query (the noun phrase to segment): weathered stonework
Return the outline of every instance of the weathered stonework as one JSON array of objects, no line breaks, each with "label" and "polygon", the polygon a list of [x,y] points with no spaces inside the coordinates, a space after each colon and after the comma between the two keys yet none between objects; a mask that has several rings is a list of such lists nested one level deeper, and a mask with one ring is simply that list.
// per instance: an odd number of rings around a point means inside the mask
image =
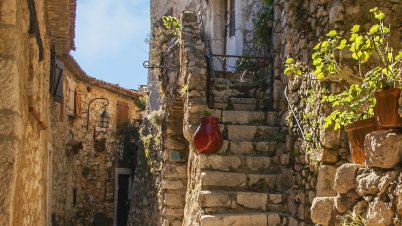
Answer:
[{"label": "weathered stonework", "polygon": [[[123,102],[127,104],[128,111],[127,120],[132,121],[140,119],[141,115],[135,101],[138,94],[88,77],[74,60],[69,56],[62,59],[65,63],[64,80],[64,104],[53,103],[51,107],[52,112],[53,136],[60,139],[53,139],[52,156],[53,160],[52,171],[52,188],[54,196],[52,198],[52,212],[55,216],[57,222],[62,225],[87,225],[93,223],[95,214],[104,214],[111,222],[114,217],[115,202],[115,182],[115,168],[132,168],[122,161],[122,154],[121,143],[116,136],[117,130],[117,104]],[[105,108],[102,100],[93,102],[88,116],[86,113],[89,102],[95,98],[104,97],[110,102],[106,109],[110,116],[109,129],[99,128],[100,115]],[[75,92],[80,96],[82,117],[75,117]],[[72,150],[74,141],[82,147]],[[96,148],[96,143],[104,143],[104,148]],[[99,133],[94,131],[106,131],[106,134]],[[87,117],[89,117],[89,123],[87,131]]]},{"label": "weathered stonework", "polygon": [[[75,0],[51,1],[34,0],[24,1],[7,1],[0,2],[0,71],[1,75],[0,100],[0,146],[2,150],[0,157],[0,167],[2,171],[0,191],[0,225],[49,225],[53,224],[64,225],[88,225],[93,224],[93,217],[95,212],[105,211],[108,217],[113,217],[114,183],[114,168],[118,166],[117,161],[120,147],[114,135],[116,122],[115,108],[117,100],[126,101],[131,110],[130,118],[139,118],[138,109],[134,102],[139,94],[89,77],[81,70],[76,62],[69,55],[69,51],[74,48]],[[92,104],[89,132],[81,126],[85,124],[87,116],[75,117],[76,111],[74,91],[79,90],[83,109],[92,98],[102,96],[110,100],[109,110],[111,117],[111,129],[106,137],[108,142],[105,153],[93,156],[94,126],[98,124],[100,111],[104,109],[102,104]],[[58,59],[65,63],[63,89],[57,102],[50,91],[50,76],[53,46]],[[85,167],[89,169],[90,182],[82,177],[82,171]],[[91,196],[91,203],[87,203],[84,196]],[[73,188],[77,188],[76,197],[72,198]],[[76,206],[72,206],[73,200]]]}]

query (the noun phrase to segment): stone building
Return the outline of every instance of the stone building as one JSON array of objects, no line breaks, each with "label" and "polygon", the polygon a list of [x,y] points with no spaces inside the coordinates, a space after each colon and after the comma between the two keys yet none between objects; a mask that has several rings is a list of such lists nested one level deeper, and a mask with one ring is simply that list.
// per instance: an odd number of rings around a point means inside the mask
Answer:
[{"label": "stone building", "polygon": [[[400,173],[396,167],[386,172],[364,167],[348,166],[338,169],[338,174],[353,174],[348,182],[340,181],[343,185],[350,182],[362,190],[357,200],[361,200],[365,193],[370,196],[368,201],[347,203],[348,197],[343,190],[337,196],[335,175],[339,166],[350,161],[345,133],[325,133],[324,140],[328,146],[317,154],[311,155],[300,138],[295,119],[306,109],[306,100],[302,97],[308,85],[299,80],[289,80],[283,73],[283,63],[288,55],[308,64],[311,51],[320,38],[332,29],[349,30],[355,24],[362,24],[368,30],[369,8],[378,7],[387,14],[386,24],[392,24],[393,35],[390,41],[395,49],[401,50],[401,1],[352,1],[330,0],[313,1],[277,0],[272,1],[270,16],[266,24],[268,47],[255,42],[255,22],[266,3],[256,0],[159,1],[155,0],[151,3],[152,26],[148,83],[151,113],[159,110],[164,112],[163,118],[157,128],[160,133],[161,145],[152,150],[161,164],[156,173],[158,197],[153,200],[157,205],[150,205],[144,200],[149,197],[147,193],[140,195],[133,191],[133,208],[130,215],[131,225],[201,225],[205,226],[232,225],[329,225],[339,224],[336,217],[344,213],[335,209],[338,200],[342,207],[356,205],[375,216],[384,214],[384,218],[372,216],[371,223],[379,219],[390,225],[400,225],[399,198],[390,202],[381,195],[366,190],[373,184],[389,184],[390,178],[397,178]],[[196,153],[192,138],[203,110],[208,110],[219,119],[225,142],[219,153],[211,155],[201,155]],[[174,16],[181,19],[180,35],[174,36],[167,32],[161,20],[162,16]],[[258,70],[241,67],[243,62],[251,62]],[[365,181],[371,175],[376,175],[376,180],[369,182]],[[392,184],[390,193],[400,196]],[[137,180],[143,182],[148,180],[144,177]],[[384,213],[379,211],[386,206]]]},{"label": "stone building", "polygon": [[[130,185],[130,168],[123,157],[127,157],[116,134],[116,127],[122,125],[129,120],[140,119],[141,115],[137,106],[140,96],[137,92],[124,89],[87,76],[69,54],[74,48],[75,12],[76,0],[49,1],[37,0],[18,1],[6,0],[0,2],[0,98],[1,126],[0,139],[1,152],[0,157],[1,180],[0,193],[0,225],[91,225],[95,218],[112,221],[117,219],[117,207],[128,210],[127,202]],[[105,109],[110,117],[108,128],[100,128],[99,121]],[[107,99],[108,103],[103,100],[94,100],[100,97]],[[116,188],[123,187],[121,195]],[[88,112],[90,100],[93,100]]]}]

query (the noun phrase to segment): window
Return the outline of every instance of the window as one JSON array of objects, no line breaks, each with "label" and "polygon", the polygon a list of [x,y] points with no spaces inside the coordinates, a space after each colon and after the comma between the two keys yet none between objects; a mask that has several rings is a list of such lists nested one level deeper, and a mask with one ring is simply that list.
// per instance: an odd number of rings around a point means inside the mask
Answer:
[{"label": "window", "polygon": [[229,37],[233,37],[235,34],[235,0],[229,0],[229,9],[228,13],[229,19],[228,27],[229,33]]},{"label": "window", "polygon": [[128,122],[129,118],[128,112],[129,108],[128,104],[124,102],[117,101],[116,108],[116,126],[120,126]]},{"label": "window", "polygon": [[61,103],[63,100],[63,76],[64,64],[63,62],[56,59],[56,55],[55,48],[53,45],[51,52],[51,62],[50,83],[50,92],[52,96],[53,96],[55,101]]}]

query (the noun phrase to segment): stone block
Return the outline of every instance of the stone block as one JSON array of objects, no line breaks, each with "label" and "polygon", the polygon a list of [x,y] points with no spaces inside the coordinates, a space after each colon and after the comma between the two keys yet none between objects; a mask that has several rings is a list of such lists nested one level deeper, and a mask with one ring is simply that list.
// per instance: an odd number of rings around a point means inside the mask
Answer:
[{"label": "stone block", "polygon": [[164,199],[164,204],[168,206],[180,207],[184,207],[185,202],[184,195],[182,194],[180,194],[166,193]]},{"label": "stone block", "polygon": [[165,207],[162,212],[162,216],[165,217],[182,218],[183,216],[183,208],[175,208]]},{"label": "stone block", "polygon": [[270,226],[276,226],[281,224],[281,219],[279,215],[280,214],[274,213],[269,213],[268,216],[268,220],[267,218],[268,224]]},{"label": "stone block", "polygon": [[356,175],[358,168],[359,170],[360,165],[353,164],[349,163],[346,163],[341,166],[337,169],[335,177],[334,186],[336,192],[341,194],[345,194],[350,190],[355,188],[356,186]]},{"label": "stone block", "polygon": [[277,204],[282,203],[286,200],[286,196],[283,194],[269,194],[269,201],[272,203]]},{"label": "stone block", "polygon": [[230,193],[226,192],[218,192],[204,191],[200,191],[199,196],[199,202],[202,208],[203,207],[230,207],[231,205],[231,200]]},{"label": "stone block", "polygon": [[353,209],[351,208],[362,198],[354,191],[352,191],[346,194],[338,194],[334,199],[334,205],[336,209],[337,209],[339,213],[344,213],[348,211],[351,211],[351,213]]},{"label": "stone block", "polygon": [[334,189],[334,181],[336,172],[336,168],[335,166],[325,165],[321,165],[319,168],[316,189],[317,197],[323,197],[336,196],[336,193]]},{"label": "stone block", "polygon": [[208,155],[201,155],[200,158],[200,165],[201,169],[206,169],[211,168],[211,169],[227,171],[234,169],[237,169],[241,164],[241,160],[239,157],[235,156],[228,156],[212,155],[206,156]]},{"label": "stone block", "polygon": [[242,187],[246,185],[246,174],[240,173],[221,172],[215,171],[208,171],[206,172],[202,172],[201,177],[202,185],[205,186],[218,186],[237,187]]},{"label": "stone block", "polygon": [[273,174],[269,175],[259,174],[252,174],[248,175],[248,181],[249,181],[248,185],[253,187],[258,186],[262,187],[266,187],[270,189],[276,189],[278,178],[278,176]]},{"label": "stone block", "polygon": [[394,171],[389,171],[385,172],[381,170],[374,168],[367,168],[360,171],[358,171],[356,179],[357,185],[356,190],[360,196],[364,196],[375,195],[386,192],[391,183],[397,179],[397,173]]},{"label": "stone block", "polygon": [[265,116],[264,112],[242,111],[223,111],[222,121],[223,123],[240,124],[253,124],[259,122],[264,123],[265,117]]},{"label": "stone block", "polygon": [[247,208],[257,209],[266,210],[267,204],[267,194],[263,193],[249,192],[238,192],[237,195],[237,204],[238,204]]},{"label": "stone block", "polygon": [[318,156],[318,161],[324,163],[336,163],[338,160],[338,151],[333,149],[331,149],[323,148],[320,152]]},{"label": "stone block", "polygon": [[237,213],[239,214],[223,214],[209,215],[205,215],[201,217],[201,226],[228,226],[226,225],[235,226],[258,226],[267,225],[267,215],[264,213],[249,213],[243,214]]},{"label": "stone block", "polygon": [[179,165],[171,164],[167,164],[165,167],[165,172],[164,176],[167,178],[187,178],[187,169],[185,165]]},{"label": "stone block", "polygon": [[256,145],[256,151],[263,152],[274,152],[275,150],[275,143],[267,142],[257,142]]},{"label": "stone block", "polygon": [[342,3],[337,1],[331,8],[329,12],[329,25],[332,26],[333,26],[334,23],[342,21],[344,18],[344,7]]},{"label": "stone block", "polygon": [[260,156],[256,157],[247,157],[245,158],[246,166],[251,170],[255,172],[260,170],[264,170],[269,168],[271,166],[272,162],[272,161],[271,157],[267,157]]},{"label": "stone block", "polygon": [[394,131],[386,130],[379,130],[367,134],[365,140],[364,144],[364,148],[366,159],[365,163],[369,166],[373,166],[381,168],[391,169],[398,165],[402,159],[402,133]]},{"label": "stone block", "polygon": [[267,113],[266,119],[267,119],[266,121],[267,125],[272,126],[276,126],[278,122],[278,118],[279,116],[277,112],[267,112],[266,115]]},{"label": "stone block", "polygon": [[311,208],[311,218],[314,223],[319,224],[324,226],[328,226],[330,223],[333,214],[334,198],[332,197],[316,197],[313,201]]},{"label": "stone block", "polygon": [[3,24],[13,25],[16,23],[17,9],[17,2],[12,0],[2,0],[2,2],[0,5],[0,23]]},{"label": "stone block", "polygon": [[339,130],[334,131],[332,128],[328,128],[324,130],[321,130],[320,139],[320,141],[325,149],[336,149],[339,147],[340,141],[340,137],[341,131]]},{"label": "stone block", "polygon": [[178,190],[185,189],[185,186],[183,181],[179,180],[166,180],[162,181],[162,183],[163,189]]},{"label": "stone block", "polygon": [[254,138],[257,132],[257,126],[253,126],[237,125],[228,125],[228,139],[232,141],[253,141]]},{"label": "stone block", "polygon": [[393,225],[393,218],[395,214],[395,213],[393,209],[392,204],[379,200],[379,198],[375,198],[373,202],[369,203],[369,204],[366,216],[365,226],[369,226],[388,225]]},{"label": "stone block", "polygon": [[245,142],[232,141],[230,145],[230,149],[233,154],[252,154],[253,150],[253,144],[251,142],[243,141]]}]

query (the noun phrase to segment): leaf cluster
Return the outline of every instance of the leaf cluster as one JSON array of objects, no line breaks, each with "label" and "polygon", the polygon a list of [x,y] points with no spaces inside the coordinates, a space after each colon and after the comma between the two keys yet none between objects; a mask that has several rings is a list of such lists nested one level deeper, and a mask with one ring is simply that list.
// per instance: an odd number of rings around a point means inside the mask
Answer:
[{"label": "leaf cluster", "polygon": [[263,3],[262,7],[260,10],[257,14],[256,19],[253,20],[254,25],[255,29],[254,35],[254,39],[257,43],[262,45],[267,46],[269,45],[269,41],[272,33],[272,29],[267,25],[272,21],[273,11],[273,0],[264,0]]},{"label": "leaf cluster", "polygon": [[331,104],[333,111],[325,118],[324,129],[333,125],[335,130],[343,126],[364,119],[374,116],[374,108],[376,101],[373,94],[378,90],[397,87],[401,87],[402,55],[402,51],[396,52],[389,44],[390,28],[384,25],[384,16],[386,15],[377,8],[370,9],[378,23],[372,26],[368,32],[360,32],[360,25],[354,25],[351,30],[349,39],[340,35],[337,31],[333,30],[326,34],[326,39],[320,42],[314,47],[312,56],[312,67],[302,65],[291,58],[286,58],[284,73],[289,76],[299,76],[305,79],[316,80],[322,83],[334,83],[340,88],[339,91],[327,90],[321,97],[320,102]]},{"label": "leaf cluster", "polygon": [[178,37],[180,36],[180,32],[181,24],[178,18],[177,18],[173,16],[163,16],[162,19],[164,25],[167,30],[167,34]]}]

